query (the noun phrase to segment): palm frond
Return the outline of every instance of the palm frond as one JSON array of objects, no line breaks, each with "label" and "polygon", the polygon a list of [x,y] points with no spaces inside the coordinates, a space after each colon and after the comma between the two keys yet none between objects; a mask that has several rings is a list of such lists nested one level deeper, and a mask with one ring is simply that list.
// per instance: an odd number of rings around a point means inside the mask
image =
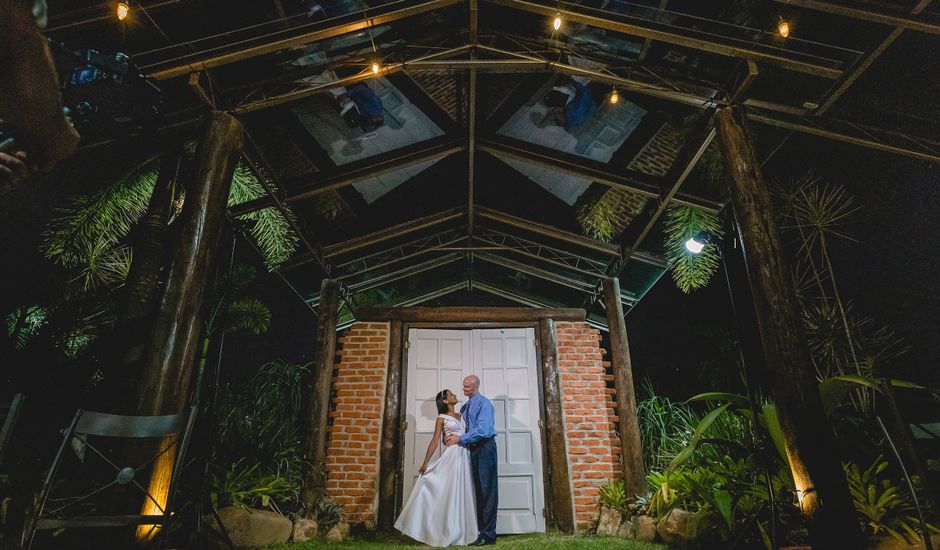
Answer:
[{"label": "palm frond", "polygon": [[8,315],[7,320],[7,331],[8,337],[12,339],[14,346],[18,349],[23,348],[31,337],[32,338],[47,321],[48,313],[44,307],[36,305],[37,306],[24,306],[19,308]]},{"label": "palm frond", "polygon": [[691,206],[680,205],[669,207],[666,214],[665,228],[666,236],[666,258],[671,268],[674,281],[683,292],[688,293],[696,289],[705,287],[718,268],[720,256],[715,244],[707,244],[700,254],[693,254],[684,247],[686,242],[704,230],[718,240],[723,234],[723,228],[717,216]]},{"label": "palm frond", "polygon": [[83,268],[88,266],[90,260],[104,257],[108,249],[120,241],[146,212],[151,195],[158,176],[158,162],[152,160],[119,181],[90,196],[80,196],[73,199],[68,206],[59,211],[59,215],[50,222],[42,236],[41,250],[45,257],[61,266],[69,268]]},{"label": "palm frond", "polygon": [[853,198],[847,194],[844,187],[827,183],[810,173],[798,180],[792,188],[784,193],[784,200],[788,208],[788,212],[793,221],[811,229],[813,234],[807,236],[807,245],[811,245],[820,235],[839,237],[848,240],[856,240],[841,230],[841,226],[851,220],[852,216],[860,209],[853,204]]},{"label": "palm frond", "polygon": [[271,312],[267,305],[257,298],[251,297],[243,297],[231,302],[228,307],[229,326],[234,330],[246,330],[255,334],[260,334],[266,332],[270,326],[271,322]]},{"label": "palm frond", "polygon": [[[293,220],[286,217],[276,207],[270,207],[243,215],[238,218],[253,221],[250,232],[264,258],[265,263],[270,271],[274,271],[296,251],[300,240],[292,225]],[[255,172],[244,160],[240,160],[235,168],[228,205],[233,206],[259,198],[266,194],[265,186],[257,179]],[[274,189],[273,181],[267,180],[269,188]]]}]

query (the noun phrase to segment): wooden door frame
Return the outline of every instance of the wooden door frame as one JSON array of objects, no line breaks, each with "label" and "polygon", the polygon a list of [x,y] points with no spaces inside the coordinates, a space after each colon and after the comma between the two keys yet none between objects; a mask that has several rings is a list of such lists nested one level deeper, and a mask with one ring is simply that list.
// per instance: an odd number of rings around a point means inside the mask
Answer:
[{"label": "wooden door frame", "polygon": [[[557,350],[543,350],[547,342],[555,342],[554,335],[544,339],[542,332],[555,321],[585,322],[586,313],[580,309],[519,308],[481,308],[473,307],[435,308],[410,307],[406,308],[369,308],[357,313],[357,321],[390,322],[389,356],[387,369],[386,406],[383,415],[383,441],[396,441],[397,445],[383,443],[380,447],[379,490],[377,505],[377,525],[381,529],[390,531],[396,515],[403,505],[403,478],[405,433],[403,403],[407,389],[406,370],[408,362],[408,335],[411,329],[467,330],[501,328],[533,328],[536,345],[536,370],[540,380],[538,384],[543,488],[546,528],[552,527],[572,533],[575,524],[565,434],[549,430],[545,420],[549,418],[561,419],[561,404],[557,389],[558,385]],[[555,399],[546,400],[546,382],[557,390],[550,393]],[[549,356],[552,361],[551,367],[542,364]],[[545,376],[553,376],[555,380],[547,380]],[[548,407],[552,407],[552,414],[548,414]],[[550,447],[557,450],[553,453],[549,452]]]}]

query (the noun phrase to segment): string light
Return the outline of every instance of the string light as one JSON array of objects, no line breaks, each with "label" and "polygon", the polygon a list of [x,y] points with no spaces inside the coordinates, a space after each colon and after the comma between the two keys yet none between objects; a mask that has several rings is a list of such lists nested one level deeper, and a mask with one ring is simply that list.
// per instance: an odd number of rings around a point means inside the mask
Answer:
[{"label": "string light", "polygon": [[129,14],[129,3],[121,1],[117,5],[116,12],[117,18],[121,21],[125,20]]},{"label": "string light", "polygon": [[613,88],[609,96],[609,100],[610,104],[617,104],[619,101],[619,94],[617,89]]},{"label": "string light", "polygon": [[379,63],[377,62],[373,62],[371,66],[371,71],[372,69],[373,74],[379,74],[381,67]]},{"label": "string light", "polygon": [[790,23],[781,17],[778,17],[778,22],[776,28],[778,33],[782,38],[786,38],[790,35],[791,29]]},{"label": "string light", "polygon": [[561,15],[560,13],[556,13],[552,23],[553,29],[556,31],[560,30],[560,29],[562,25],[562,20]]}]

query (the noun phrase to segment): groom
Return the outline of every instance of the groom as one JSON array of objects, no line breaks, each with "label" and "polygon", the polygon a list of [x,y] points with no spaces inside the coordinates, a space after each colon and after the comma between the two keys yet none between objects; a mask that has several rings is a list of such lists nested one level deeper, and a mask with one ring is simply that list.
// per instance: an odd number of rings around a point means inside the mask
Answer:
[{"label": "groom", "polygon": [[495,441],[494,407],[490,400],[479,393],[480,381],[476,375],[470,375],[463,380],[463,394],[469,398],[461,410],[465,425],[465,432],[462,436],[450,435],[445,438],[445,445],[458,444],[469,449],[471,466],[476,497],[477,519],[480,535],[470,546],[481,546],[495,544],[498,500],[497,453]]}]

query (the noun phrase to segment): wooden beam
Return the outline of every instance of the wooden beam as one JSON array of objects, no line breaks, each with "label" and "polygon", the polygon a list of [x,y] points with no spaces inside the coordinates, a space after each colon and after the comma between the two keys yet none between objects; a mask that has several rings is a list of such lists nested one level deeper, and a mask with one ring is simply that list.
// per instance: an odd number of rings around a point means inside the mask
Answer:
[{"label": "wooden beam", "polygon": [[529,231],[582,247],[612,256],[620,256],[620,246],[607,243],[556,228],[552,226],[529,220],[496,210],[480,206],[478,210],[478,217]]},{"label": "wooden beam", "polygon": [[[841,16],[888,25],[901,29],[917,31],[932,34],[940,34],[940,24],[932,22],[919,20],[908,16],[893,15],[869,10],[853,5],[848,5],[827,0],[774,0],[775,2],[788,5]],[[912,11],[912,15],[917,15],[920,11]]]},{"label": "wooden beam", "polygon": [[400,447],[397,443],[402,431],[402,410],[401,406],[403,359],[403,324],[401,320],[391,320],[389,330],[389,341],[385,396],[380,449],[377,528],[384,532],[392,532],[395,516],[395,498],[397,486],[399,451]]},{"label": "wooden beam", "polygon": [[777,227],[768,189],[764,183],[759,161],[741,107],[729,107],[717,112],[718,135],[730,180],[731,200],[747,270],[766,362],[773,383],[772,394],[784,435],[786,449],[801,505],[801,511],[807,522],[813,549],[860,548],[864,546],[842,468],[834,435],[825,414],[811,357],[803,332],[796,291]]},{"label": "wooden beam", "polygon": [[466,140],[442,136],[376,155],[345,165],[340,172],[319,174],[311,180],[290,182],[283,187],[290,187],[289,191],[280,190],[280,195],[276,198],[269,195],[234,206],[229,210],[234,217],[260,210],[275,205],[278,200],[287,203],[305,200],[324,192],[348,186],[360,181],[426,162],[443,158],[466,148]]},{"label": "wooden beam", "polygon": [[577,9],[561,9],[553,4],[542,4],[526,0],[486,0],[493,4],[548,17],[558,14],[568,23],[581,23],[589,26],[677,45],[726,56],[742,58],[779,66],[786,69],[831,79],[838,78],[842,73],[842,63],[838,60],[806,55],[771,46],[754,43],[750,40],[718,36],[712,33],[686,28],[678,32],[670,25],[614,13],[608,11],[577,6]]},{"label": "wooden beam", "polygon": [[568,461],[568,455],[565,437],[565,426],[562,410],[562,401],[557,360],[557,345],[554,320],[550,318],[544,318],[539,320],[539,330],[543,395],[545,410],[545,424],[544,431],[548,452],[553,519],[558,529],[566,533],[573,533],[575,528],[572,491]]},{"label": "wooden beam", "polygon": [[180,76],[193,72],[205,70],[288,49],[292,49],[308,44],[404,19],[457,4],[460,0],[431,0],[400,8],[396,3],[376,7],[308,26],[315,28],[302,33],[278,32],[255,41],[234,51],[213,55],[197,52],[172,60],[176,64],[162,63],[141,66],[141,70],[154,79],[163,80]]},{"label": "wooden beam", "polygon": [[321,285],[317,330],[317,357],[313,364],[302,398],[304,402],[302,419],[304,426],[304,437],[301,443],[302,456],[306,465],[303,480],[301,499],[308,517],[315,517],[318,501],[325,489],[325,474],[324,469],[331,388],[335,361],[336,345],[336,332],[335,328],[340,297],[340,285],[336,280],[324,279]]},{"label": "wooden beam", "polygon": [[177,245],[173,247],[173,260],[167,272],[162,295],[159,299],[159,309],[140,368],[141,376],[137,389],[134,414],[144,416],[175,414],[181,412],[187,398],[192,369],[200,343],[204,298],[215,269],[218,242],[225,218],[225,205],[244,134],[243,128],[236,118],[224,112],[211,111],[206,117],[197,151],[192,185],[188,187]]},{"label": "wooden beam", "polygon": [[595,287],[595,281],[587,281],[582,279],[541,268],[525,262],[515,260],[499,255],[488,252],[481,251],[474,254],[477,259],[484,261],[516,271],[528,274],[556,284],[584,292],[588,293],[592,292]]},{"label": "wooden beam", "polygon": [[329,258],[341,255],[356,250],[431,227],[462,217],[461,208],[456,208],[408,221],[401,224],[342,242],[327,246],[325,250],[325,256]]},{"label": "wooden beam", "polygon": [[621,301],[619,280],[615,277],[603,279],[603,292],[610,338],[611,354],[611,365],[613,370],[616,393],[616,408],[619,421],[619,433],[625,488],[628,495],[644,494],[645,488],[645,477],[642,446],[640,435],[630,353]]},{"label": "wooden beam", "polygon": [[[612,187],[651,198],[658,198],[661,193],[661,187],[667,179],[627,169],[613,170],[606,164],[577,155],[503,136],[491,135],[478,138],[477,148],[498,157],[506,157],[550,168],[565,173],[577,176]],[[680,193],[675,196],[675,201],[704,209],[710,212],[718,212],[722,206],[715,201]]]},{"label": "wooden beam", "polygon": [[537,322],[542,319],[549,318],[560,321],[584,322],[586,313],[581,309],[533,308],[510,308],[459,306],[443,308],[408,307],[400,308],[368,307],[360,308],[357,314],[358,321],[386,321],[395,319],[407,322],[462,322],[467,321],[490,322]]}]

